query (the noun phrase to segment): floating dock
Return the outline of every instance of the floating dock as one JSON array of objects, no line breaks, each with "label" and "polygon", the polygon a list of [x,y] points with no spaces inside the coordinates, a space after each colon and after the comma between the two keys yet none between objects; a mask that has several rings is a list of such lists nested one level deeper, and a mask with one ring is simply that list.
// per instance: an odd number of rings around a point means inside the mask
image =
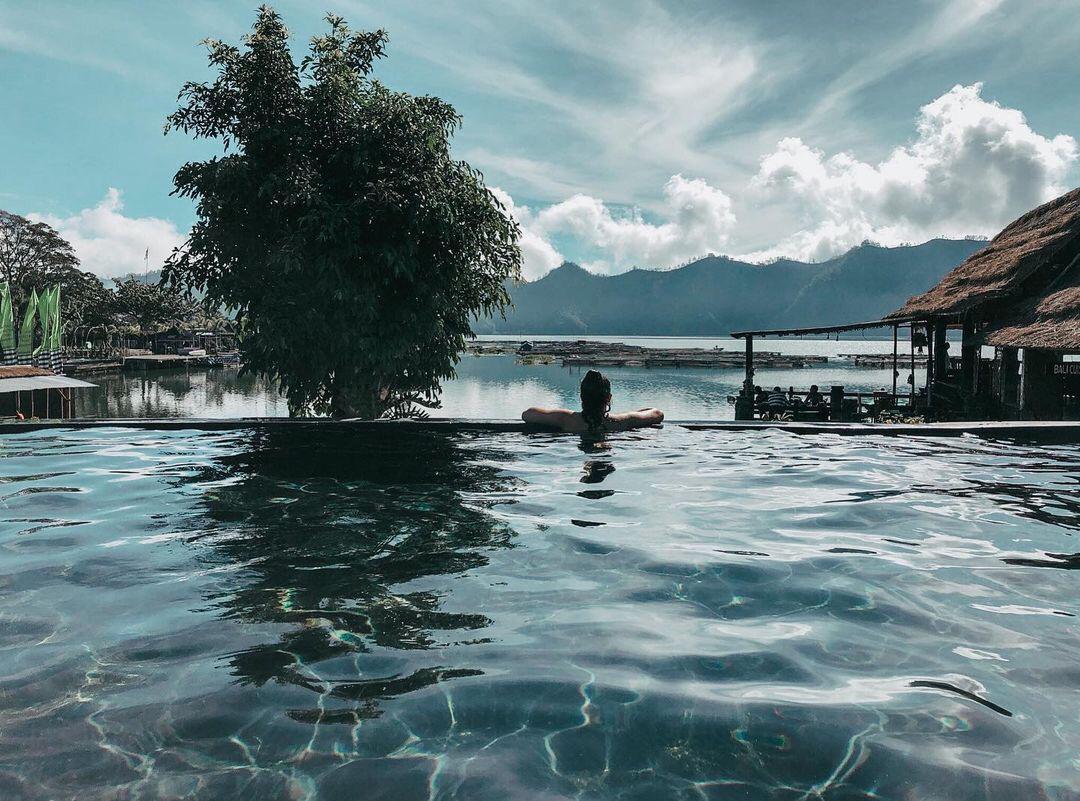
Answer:
[{"label": "floating dock", "polygon": [[116,372],[120,371],[122,364],[121,359],[86,359],[84,360],[70,361],[63,363],[63,373],[70,376]]},{"label": "floating dock", "polygon": [[126,371],[142,371],[154,369],[177,369],[199,363],[203,357],[172,354],[150,354],[123,357],[122,369]]},{"label": "floating dock", "polygon": [[[587,340],[569,341],[550,341],[538,340],[525,342],[508,340],[476,342],[469,344],[468,352],[474,355],[513,355],[523,363],[551,363],[558,360],[563,366],[580,367],[616,367],[742,369],[745,362],[743,353],[719,348],[655,348],[619,343],[607,343]],[[766,351],[755,354],[755,358],[762,367],[786,369],[800,368],[827,363],[827,357],[810,355],[789,355]]]},{"label": "floating dock", "polygon": [[211,367],[242,364],[237,352],[226,352],[218,354],[196,354],[192,355],[178,354],[151,354],[128,356],[123,359],[122,369],[126,371],[138,371],[168,369],[176,369],[190,367]]},{"label": "floating dock", "polygon": [[[852,366],[870,369],[891,369],[893,364],[893,358],[891,353],[883,353],[879,354],[842,354],[837,358],[850,362]],[[899,369],[910,368],[912,361],[911,354],[899,354],[896,362]],[[928,357],[924,354],[915,354],[914,359],[915,368],[923,368],[927,367]]]}]

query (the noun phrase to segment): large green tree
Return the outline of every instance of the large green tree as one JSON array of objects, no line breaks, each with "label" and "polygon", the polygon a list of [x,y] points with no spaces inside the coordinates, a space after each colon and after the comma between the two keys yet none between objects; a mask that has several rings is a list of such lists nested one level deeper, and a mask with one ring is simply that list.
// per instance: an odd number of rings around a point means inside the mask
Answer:
[{"label": "large green tree", "polygon": [[289,49],[289,34],[278,14],[264,5],[241,48],[209,40],[209,62],[218,75],[212,83],[187,83],[167,127],[223,142],[223,156],[183,166],[175,176],[176,193],[197,200],[197,219],[187,243],[174,254],[164,269],[167,281],[206,293],[206,302],[236,314],[246,366],[279,381],[293,412],[372,417],[407,414],[415,404],[434,406],[441,381],[451,377],[475,315],[501,312],[509,302],[505,284],[520,273],[519,231],[475,170],[450,156],[450,139],[461,119],[443,100],[393,92],[371,77],[373,63],[385,53],[385,32],[351,32],[341,18],[328,15],[329,31],[312,39],[308,55],[297,65]]}]

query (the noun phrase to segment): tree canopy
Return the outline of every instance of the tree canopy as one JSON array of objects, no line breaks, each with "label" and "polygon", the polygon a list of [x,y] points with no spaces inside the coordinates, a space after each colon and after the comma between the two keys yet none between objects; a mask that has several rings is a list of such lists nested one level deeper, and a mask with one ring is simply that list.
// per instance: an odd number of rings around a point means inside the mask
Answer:
[{"label": "tree canopy", "polygon": [[367,417],[408,413],[415,404],[434,406],[441,381],[451,377],[475,316],[502,312],[510,301],[505,282],[520,276],[519,230],[474,169],[450,155],[450,140],[461,119],[443,100],[391,91],[370,76],[374,62],[385,54],[386,32],[352,32],[340,17],[329,15],[327,34],[312,38],[307,55],[297,64],[289,50],[289,34],[278,14],[264,5],[241,47],[208,40],[209,62],[218,75],[211,83],[186,83],[167,127],[223,143],[222,156],[184,165],[174,177],[175,192],[197,202],[197,219],[187,243],[166,263],[165,276],[171,283],[204,292],[208,303],[225,307],[237,315],[245,364],[251,369],[278,380],[294,413],[318,412]]},{"label": "tree canopy", "polygon": [[[83,285],[89,280],[101,284],[96,277],[79,269],[79,261],[70,243],[46,223],[35,222],[16,214],[0,210],[0,282],[8,282],[17,324],[31,291],[35,288],[39,291],[56,284],[67,285]],[[89,310],[81,306],[79,296],[61,292],[61,310],[65,317],[73,314],[80,315]]]},{"label": "tree canopy", "polygon": [[146,282],[136,275],[121,279],[114,279],[114,318],[124,327],[146,333],[172,328],[183,328],[191,325],[198,320],[201,312],[200,306],[175,288],[159,283]]}]

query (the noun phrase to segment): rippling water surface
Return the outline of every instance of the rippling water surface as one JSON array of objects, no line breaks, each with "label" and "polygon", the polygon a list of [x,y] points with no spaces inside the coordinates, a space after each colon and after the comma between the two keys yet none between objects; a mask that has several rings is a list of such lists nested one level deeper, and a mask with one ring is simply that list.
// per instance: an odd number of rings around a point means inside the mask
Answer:
[{"label": "rippling water surface", "polygon": [[1080,449],[960,440],[797,438],[780,432],[706,433],[669,427],[589,445],[571,437],[390,432],[347,436],[295,430],[219,434],[110,430],[12,435],[0,440],[0,793],[2,799],[429,799],[1071,799],[1080,797],[1080,641],[1077,618]]}]

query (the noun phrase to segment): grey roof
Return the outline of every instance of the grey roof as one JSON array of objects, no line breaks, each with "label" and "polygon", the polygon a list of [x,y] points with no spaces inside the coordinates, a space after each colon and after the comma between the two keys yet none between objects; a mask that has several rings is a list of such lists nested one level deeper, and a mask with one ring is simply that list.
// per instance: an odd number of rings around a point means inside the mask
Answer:
[{"label": "grey roof", "polygon": [[44,376],[36,376],[0,379],[0,393],[5,393],[45,389],[80,388],[98,386],[88,382],[62,375],[48,375]]},{"label": "grey roof", "polygon": [[781,329],[772,329],[739,331],[730,333],[731,338],[744,338],[750,336],[798,336],[881,328],[887,328],[907,325],[910,321],[906,318],[896,318],[862,322],[858,322],[828,326]]}]

